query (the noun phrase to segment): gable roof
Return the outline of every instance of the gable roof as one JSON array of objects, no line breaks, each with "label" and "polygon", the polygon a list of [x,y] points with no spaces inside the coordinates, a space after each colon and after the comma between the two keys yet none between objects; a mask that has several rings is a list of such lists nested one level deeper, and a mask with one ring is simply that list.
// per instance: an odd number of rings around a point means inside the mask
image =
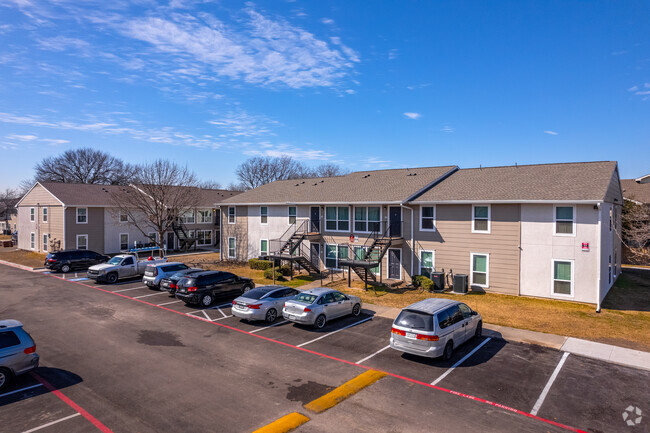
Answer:
[{"label": "gable roof", "polygon": [[626,199],[641,203],[650,204],[650,183],[644,183],[640,182],[636,179],[622,179],[621,182],[623,190],[623,194]]},{"label": "gable roof", "polygon": [[272,182],[242,193],[235,197],[224,200],[221,204],[234,204],[247,205],[286,204],[391,203],[402,203],[458,169],[454,166],[436,167],[412,168],[354,172],[346,175],[332,177],[282,180]]},{"label": "gable roof", "polygon": [[[415,199],[413,203],[458,202],[493,202],[552,201],[559,202],[564,201],[571,202],[586,201],[593,202],[604,201],[608,195],[615,198],[620,195],[617,165],[615,161],[568,163],[493,167],[461,169],[442,182]],[[618,201],[622,205],[622,197]]]},{"label": "gable roof", "polygon": [[642,184],[646,184],[650,183],[650,174],[646,174],[646,175],[640,177],[636,179],[635,178],[635,182]]}]

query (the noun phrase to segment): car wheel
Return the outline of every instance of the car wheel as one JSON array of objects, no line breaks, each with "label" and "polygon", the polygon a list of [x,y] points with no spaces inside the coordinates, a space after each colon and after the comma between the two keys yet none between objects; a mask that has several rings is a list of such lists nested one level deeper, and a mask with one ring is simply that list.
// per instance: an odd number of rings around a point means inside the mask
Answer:
[{"label": "car wheel", "polygon": [[482,335],[482,323],[483,322],[479,321],[476,327],[474,337],[477,339],[481,337]]},{"label": "car wheel", "polygon": [[355,304],[353,307],[352,311],[352,315],[354,316],[358,316],[360,313],[361,312],[361,308],[360,304]]},{"label": "car wheel", "polygon": [[69,265],[66,264],[61,267],[61,272],[64,273],[68,273],[71,269]]},{"label": "car wheel", "polygon": [[111,273],[110,273],[106,276],[106,280],[108,284],[113,284],[117,282],[118,278],[118,277],[117,273],[113,272]]},{"label": "car wheel", "polygon": [[325,315],[321,314],[316,319],[314,323],[314,327],[318,329],[322,329],[325,325],[326,323],[326,319]]},{"label": "car wheel", "polygon": [[12,377],[10,372],[6,369],[2,368],[0,368],[0,391],[5,389],[8,386],[10,382]]},{"label": "car wheel", "polygon": [[454,351],[453,347],[453,343],[454,342],[450,341],[446,344],[443,354],[442,358],[446,361],[450,360],[453,355],[453,351]]},{"label": "car wheel", "polygon": [[205,307],[207,307],[211,305],[213,301],[213,298],[211,294],[206,294],[202,296],[200,300],[200,304]]},{"label": "car wheel", "polygon": [[243,293],[245,293],[251,290],[252,289],[249,285],[245,285],[243,288]]},{"label": "car wheel", "polygon": [[274,309],[272,308],[267,311],[266,316],[265,318],[266,322],[271,323],[275,321],[277,317],[277,311]]}]

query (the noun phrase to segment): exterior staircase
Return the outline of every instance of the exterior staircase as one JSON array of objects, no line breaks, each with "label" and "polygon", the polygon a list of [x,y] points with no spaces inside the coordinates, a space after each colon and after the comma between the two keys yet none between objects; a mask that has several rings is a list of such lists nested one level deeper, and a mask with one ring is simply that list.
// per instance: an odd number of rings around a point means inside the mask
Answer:
[{"label": "exterior staircase", "polygon": [[189,237],[189,231],[185,225],[180,219],[176,219],[172,224],[172,228],[179,242],[179,249],[183,251],[187,251],[194,246],[196,242],[196,237]]},{"label": "exterior staircase", "polygon": [[309,246],[304,242],[305,240],[316,241],[323,240],[320,232],[311,232],[311,225],[309,220],[300,220],[290,226],[288,230],[279,238],[270,241],[271,251],[267,257],[273,259],[298,263],[302,268],[306,270],[311,274],[317,274],[321,272],[320,267],[313,263],[310,256]]}]

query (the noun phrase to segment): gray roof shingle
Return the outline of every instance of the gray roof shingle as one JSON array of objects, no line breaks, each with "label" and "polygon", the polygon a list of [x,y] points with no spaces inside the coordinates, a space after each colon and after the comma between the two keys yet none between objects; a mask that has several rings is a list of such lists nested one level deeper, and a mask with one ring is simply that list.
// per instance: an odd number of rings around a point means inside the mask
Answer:
[{"label": "gray roof shingle", "polygon": [[626,199],[628,199],[643,203],[650,204],[650,183],[639,183],[632,179],[622,179],[621,182],[623,190],[623,194]]}]

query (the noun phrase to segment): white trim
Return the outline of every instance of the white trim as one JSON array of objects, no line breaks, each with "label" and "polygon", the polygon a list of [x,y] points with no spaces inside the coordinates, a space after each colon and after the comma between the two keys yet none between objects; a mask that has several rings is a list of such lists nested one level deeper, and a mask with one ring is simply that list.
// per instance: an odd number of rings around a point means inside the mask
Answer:
[{"label": "white trim", "polygon": [[[574,298],[574,287],[575,279],[574,275],[575,271],[575,259],[551,259],[551,288],[550,286],[551,297],[565,298]],[[554,292],[554,280],[555,282],[554,273],[554,268],[555,262],[567,262],[571,263],[571,292],[569,295],[563,294],[558,294]]]},{"label": "white trim", "polygon": [[437,200],[433,201],[416,201],[411,203],[415,205],[436,204],[516,204],[520,203],[525,204],[554,204],[558,203],[563,204],[597,204],[602,202],[598,200]]},{"label": "white trim", "polygon": [[42,235],[42,239],[41,239],[43,242],[41,246],[43,252],[48,252],[49,250],[49,233],[43,233]]},{"label": "white trim", "polygon": [[42,209],[41,219],[43,223],[48,223],[49,221],[49,211],[47,206],[43,206]]},{"label": "white trim", "polygon": [[[295,206],[315,206],[313,201],[307,202],[301,202],[287,201],[285,202],[245,202],[241,203],[237,202],[231,202],[223,203],[223,205],[248,206]],[[319,206],[332,206],[355,205],[391,205],[398,206],[404,203],[401,201],[393,201],[389,202],[383,201],[365,201],[353,202],[348,201],[344,202],[319,202]]]},{"label": "white trim", "polygon": [[[196,243],[197,246],[207,246],[212,245],[213,241],[212,230],[208,229],[195,229],[195,233]],[[208,243],[199,243],[199,232],[205,233],[206,232],[210,232],[210,242]]]},{"label": "white trim", "polygon": [[63,208],[63,233],[62,246],[62,250],[65,250],[67,242],[66,241],[66,214],[67,206],[64,205]]},{"label": "white trim", "polygon": [[399,266],[400,274],[398,280],[402,280],[403,276],[403,253],[402,248],[389,248],[386,254],[386,279],[390,279],[390,259],[389,261],[390,254],[390,250],[399,250],[400,252],[400,257]]},{"label": "white trim", "polygon": [[[230,224],[236,224],[236,214],[237,214],[236,210],[236,206],[228,206],[227,219],[227,223]],[[231,208],[234,209],[233,218],[233,222],[230,222],[230,210]]]},{"label": "white trim", "polygon": [[[118,237],[119,243],[119,247],[120,251],[128,250],[129,248],[129,233],[119,233]],[[127,239],[126,244],[126,248],[122,248],[122,236],[125,235],[126,235]]]},{"label": "white trim", "polygon": [[[268,225],[268,219],[269,207],[267,206],[260,206],[260,225]],[[266,222],[262,222],[262,217],[266,216]],[[265,208],[266,208],[266,213],[264,214],[262,213],[262,209]]]},{"label": "white trim", "polygon": [[39,182],[36,182],[23,196],[16,204],[14,207],[18,207],[28,194],[38,185],[39,185],[47,192],[53,197],[63,206],[65,206],[65,203],[64,203],[53,194]]},{"label": "white trim", "polygon": [[268,256],[269,252],[268,253],[269,245],[269,240],[267,239],[260,239],[260,255],[262,255],[264,253],[262,249],[262,242],[266,241],[266,253]]},{"label": "white trim", "polygon": [[[194,208],[192,208],[180,215],[180,220],[185,224],[196,224],[197,222],[196,213]],[[192,218],[191,222],[187,220],[187,214],[188,214],[191,213]]]},{"label": "white trim", "polygon": [[431,273],[435,272],[435,267],[436,269],[435,262],[435,250],[424,249],[420,249],[419,252],[418,258],[419,264],[418,274],[421,275],[422,265],[422,252],[428,253],[432,253],[432,268]]},{"label": "white trim", "polygon": [[[290,205],[288,206],[287,207],[287,221],[289,226],[293,224],[297,223],[298,219],[298,207],[294,205]],[[294,216],[296,219],[297,220],[293,223],[290,222],[291,215],[290,212],[290,208],[293,208],[291,207],[295,208],[295,212],[296,211]]]},{"label": "white trim", "polygon": [[76,249],[80,249],[79,246],[79,238],[81,237],[85,237],[86,241],[86,245],[85,250],[88,250],[89,248],[88,244],[89,242],[88,234],[80,234],[76,235]]},{"label": "white trim", "polygon": [[[423,232],[435,232],[437,231],[436,226],[437,222],[436,218],[437,208],[435,204],[431,205],[420,205],[419,208],[419,230]],[[423,214],[422,209],[425,207],[432,207],[433,209],[433,229],[427,229],[423,228],[422,223]]]},{"label": "white trim", "polygon": [[[553,236],[572,237],[576,237],[576,228],[577,214],[575,205],[553,205]],[[568,233],[556,233],[557,225],[557,207],[571,207],[573,216],[572,233],[568,234]],[[562,221],[568,221],[566,220],[559,220]]]},{"label": "white trim", "polygon": [[[477,253],[470,253],[470,286],[477,286],[483,288],[489,288],[490,278],[490,268],[489,264],[490,262],[490,253],[475,252]],[[482,284],[474,283],[473,278],[474,269],[473,268],[473,260],[475,255],[480,256],[486,256],[486,283]],[[480,273],[482,271],[475,271]]]},{"label": "white trim", "polygon": [[[227,248],[228,254],[228,258],[237,258],[237,254],[236,237],[228,237],[228,243]],[[233,239],[234,241],[234,255],[231,256],[230,253],[230,240]]]},{"label": "white trim", "polygon": [[[196,211],[196,224],[212,224],[214,216],[213,215],[212,209],[208,208],[197,208]],[[207,211],[210,213],[210,217],[209,221],[198,221],[200,220],[199,215],[200,216],[202,211]]]},{"label": "white trim", "polygon": [[36,242],[35,232],[30,232],[30,248],[31,250],[35,250]]},{"label": "white trim", "polygon": [[[352,229],[350,220],[351,218],[350,205],[346,206],[326,206],[325,209],[324,222],[324,226],[320,233],[328,232],[345,233],[352,233]],[[348,230],[338,230],[338,225],[339,221],[346,221],[344,220],[338,220],[338,208],[344,208],[347,207],[348,211]],[[327,220],[327,207],[334,207],[336,210],[336,220]],[[327,226],[327,221],[336,221],[336,230],[328,229]]]},{"label": "white trim", "polygon": [[36,220],[36,212],[35,207],[30,207],[30,222],[35,222]]},{"label": "white trim", "polygon": [[[358,206],[354,205],[356,206],[352,206],[352,212],[351,233],[370,233],[374,232],[370,230],[362,231],[357,231],[355,226],[356,222],[356,208],[366,208],[366,217],[365,221],[359,221],[366,223],[367,230],[370,222],[379,224],[379,231],[381,232],[382,219],[383,215],[383,206]],[[379,220],[377,221],[371,221],[367,219],[369,214],[367,209],[371,207],[378,207],[380,211]]]},{"label": "white trim", "polygon": [[[483,234],[491,234],[491,204],[478,204],[480,205],[472,204],[472,215],[471,222],[472,220],[471,231],[472,233]],[[475,230],[475,207],[488,207],[487,226],[487,230]],[[483,218],[478,219],[483,221]]]},{"label": "white trim", "polygon": [[[88,207],[76,207],[75,210],[75,218],[76,224],[88,224],[89,216]],[[81,209],[85,209],[86,213],[85,218],[86,216],[86,221],[84,222],[79,222],[79,210]]]}]

